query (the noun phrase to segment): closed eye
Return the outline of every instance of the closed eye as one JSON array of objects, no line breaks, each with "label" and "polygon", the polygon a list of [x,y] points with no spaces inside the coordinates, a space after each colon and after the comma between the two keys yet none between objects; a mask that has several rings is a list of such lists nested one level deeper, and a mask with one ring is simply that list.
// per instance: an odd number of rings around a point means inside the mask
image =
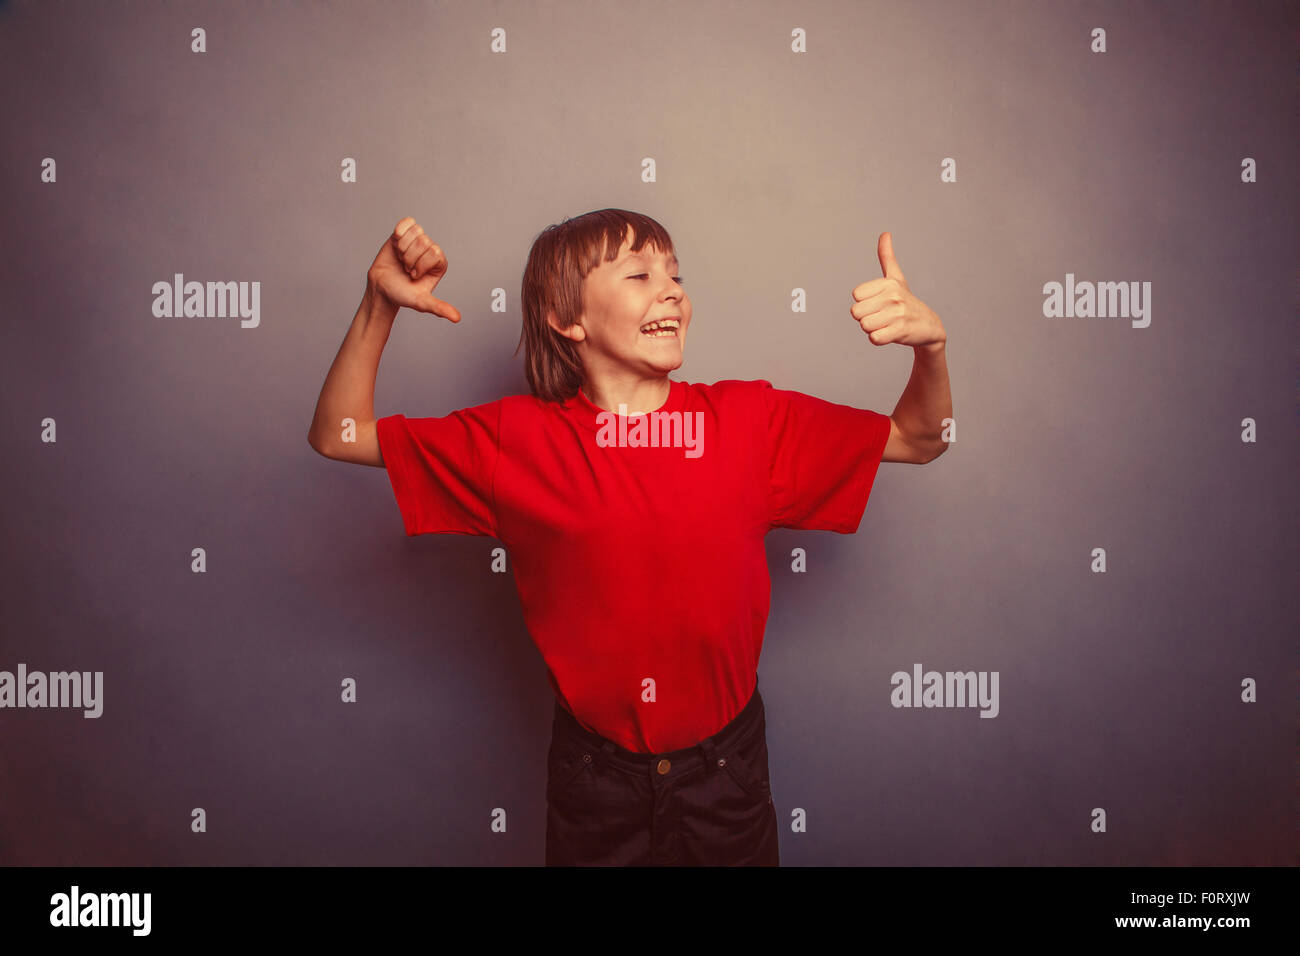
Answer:
[{"label": "closed eye", "polygon": [[[680,285],[684,284],[684,279],[679,276],[674,276],[674,280]],[[639,274],[637,275],[631,276],[628,278],[647,278],[650,276],[647,274]]]}]

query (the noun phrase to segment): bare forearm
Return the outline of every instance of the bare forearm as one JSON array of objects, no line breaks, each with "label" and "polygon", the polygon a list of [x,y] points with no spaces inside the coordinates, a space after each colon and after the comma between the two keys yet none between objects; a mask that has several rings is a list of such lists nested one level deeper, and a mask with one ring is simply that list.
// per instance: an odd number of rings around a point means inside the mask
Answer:
[{"label": "bare forearm", "polygon": [[946,341],[931,345],[915,347],[913,369],[907,385],[892,415],[899,429],[915,447],[930,449],[935,457],[947,449],[947,443],[942,440],[943,420],[952,417],[953,410],[949,378],[946,361]]},{"label": "bare forearm", "polygon": [[352,419],[358,424],[374,421],[374,391],[380,359],[398,309],[382,295],[376,293],[368,284],[357,312],[325,379],[309,431],[309,444],[320,453],[326,454],[340,443],[345,419]]}]

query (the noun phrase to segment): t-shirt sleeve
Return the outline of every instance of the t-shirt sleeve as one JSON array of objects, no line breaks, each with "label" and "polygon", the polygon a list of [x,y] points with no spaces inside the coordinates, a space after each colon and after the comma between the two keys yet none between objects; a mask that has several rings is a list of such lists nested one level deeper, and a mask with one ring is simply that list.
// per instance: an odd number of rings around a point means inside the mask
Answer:
[{"label": "t-shirt sleeve", "polygon": [[769,520],[772,528],[833,531],[850,535],[858,530],[891,429],[890,417],[875,411],[833,403],[797,391],[776,389],[767,380],[758,381],[766,420],[770,469]]},{"label": "t-shirt sleeve", "polygon": [[409,418],[399,414],[378,419],[376,424],[379,446],[407,536],[441,532],[497,537],[494,483],[500,448],[501,400],[487,404],[459,410],[443,417]]}]

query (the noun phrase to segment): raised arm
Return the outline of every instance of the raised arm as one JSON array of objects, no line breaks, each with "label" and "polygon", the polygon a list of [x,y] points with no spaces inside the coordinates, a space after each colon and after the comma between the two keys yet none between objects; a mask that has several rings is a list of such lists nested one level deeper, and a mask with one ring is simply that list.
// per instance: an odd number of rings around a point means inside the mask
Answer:
[{"label": "raised arm", "polygon": [[944,422],[952,418],[952,399],[946,360],[946,332],[938,315],[913,294],[893,252],[892,233],[885,232],[878,238],[878,254],[883,277],[859,284],[851,293],[855,303],[850,309],[850,315],[868,335],[873,345],[902,344],[913,348],[913,369],[910,379],[891,416],[891,430],[881,461],[920,464],[931,462],[948,449],[943,437]]},{"label": "raised arm", "polygon": [[408,217],[399,221],[392,235],[385,242],[368,271],[366,287],[359,308],[325,379],[307,437],[311,447],[326,458],[384,467],[377,436],[374,409],[374,392],[380,358],[399,309],[403,306],[460,322],[459,310],[431,294],[447,270],[447,260],[440,247],[429,238],[413,218]]},{"label": "raised arm", "polygon": [[[390,333],[397,309],[368,285],[357,312],[325,379],[308,434],[308,442],[315,451],[328,458],[383,467],[377,436],[373,406],[375,385],[379,360]],[[345,422],[352,419],[355,442],[344,441],[352,437]]]}]

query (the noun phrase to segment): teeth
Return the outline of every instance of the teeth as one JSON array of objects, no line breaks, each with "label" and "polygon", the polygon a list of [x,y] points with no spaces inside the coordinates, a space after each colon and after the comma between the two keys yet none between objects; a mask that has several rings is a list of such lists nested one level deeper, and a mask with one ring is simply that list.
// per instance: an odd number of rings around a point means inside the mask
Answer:
[{"label": "teeth", "polygon": [[642,327],[641,331],[651,335],[658,330],[667,330],[674,331],[679,327],[679,323],[675,320],[656,321]]}]

